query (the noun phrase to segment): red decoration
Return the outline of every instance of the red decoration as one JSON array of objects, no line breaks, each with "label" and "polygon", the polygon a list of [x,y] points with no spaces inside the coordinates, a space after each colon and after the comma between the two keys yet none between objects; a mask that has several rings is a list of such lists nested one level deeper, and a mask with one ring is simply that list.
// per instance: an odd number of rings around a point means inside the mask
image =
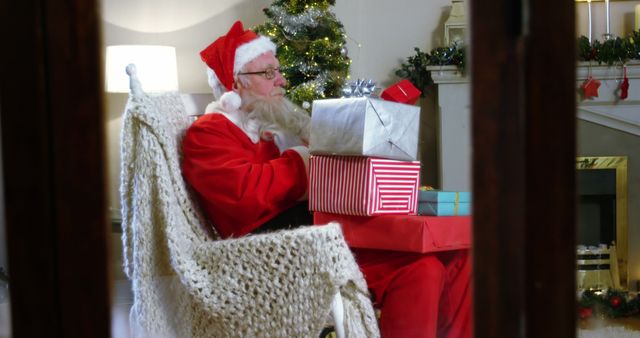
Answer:
[{"label": "red decoration", "polygon": [[593,309],[589,307],[584,307],[579,309],[579,315],[581,319],[585,319],[591,317],[593,314]]},{"label": "red decoration", "polygon": [[601,83],[597,80],[590,76],[582,83],[581,88],[583,92],[583,96],[586,100],[587,99],[594,97],[598,97],[598,89]]},{"label": "red decoration", "polygon": [[621,100],[625,100],[628,96],[629,82],[627,75],[626,69],[626,65],[624,68],[623,80],[621,84],[620,85],[620,98]]},{"label": "red decoration", "polygon": [[421,95],[421,91],[416,88],[409,80],[404,79],[388,88],[383,91],[380,97],[385,100],[401,103],[409,104],[411,105],[415,104]]},{"label": "red decoration", "polygon": [[618,296],[614,296],[610,298],[610,303],[613,308],[618,308],[620,306],[621,302],[621,298]]}]

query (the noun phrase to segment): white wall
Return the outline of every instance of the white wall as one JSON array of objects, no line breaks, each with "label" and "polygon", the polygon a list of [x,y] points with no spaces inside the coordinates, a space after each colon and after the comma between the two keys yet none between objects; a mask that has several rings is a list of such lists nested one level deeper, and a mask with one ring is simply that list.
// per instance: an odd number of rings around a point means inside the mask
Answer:
[{"label": "white wall", "polygon": [[[177,52],[180,91],[199,94],[205,101],[209,95],[203,63],[199,59],[198,52],[227,30],[236,19],[242,19],[246,26],[253,26],[266,20],[261,10],[270,4],[271,0],[185,0],[181,1],[169,0],[103,0],[103,20],[104,45],[127,44],[163,44],[176,46]],[[352,78],[372,78],[384,87],[396,81],[393,72],[407,56],[413,55],[413,46],[428,51],[442,44],[442,28],[450,7],[450,0],[338,0],[334,10],[349,36],[347,47],[353,62],[351,70]],[[122,114],[127,94],[108,94],[106,98],[110,188],[110,207],[119,209],[117,188],[119,181],[119,146],[118,141]],[[624,36],[633,29],[634,8],[640,1],[620,1],[611,3],[611,27],[614,34]],[[594,39],[601,40],[605,29],[604,2],[594,2],[592,9]],[[577,35],[587,35],[587,3],[576,3],[576,25]],[[637,225],[630,225],[630,257],[639,253],[640,247],[631,243],[638,232]],[[636,271],[632,278],[640,278]]]},{"label": "white wall", "polygon": [[[193,0],[176,1],[172,0],[104,0],[102,4],[104,46],[123,44],[159,44],[176,46],[180,91],[209,97],[209,88],[206,81],[205,67],[197,54],[216,38],[225,33],[235,20],[241,19],[247,28],[267,20],[261,10],[271,4],[272,0],[219,0],[215,1]],[[442,27],[450,8],[450,0],[425,1],[421,0],[337,0],[334,9],[337,18],[342,22],[349,37],[347,47],[350,56],[353,60],[351,71],[352,78],[372,78],[384,87],[397,81],[394,71],[406,57],[414,54],[414,46],[428,51],[442,43]],[[127,98],[127,94],[107,94],[106,99],[110,189],[110,207],[116,211],[120,208],[118,195],[119,173],[119,137],[122,112]]]},{"label": "white wall", "polygon": [[[425,51],[441,46],[443,39],[443,26],[450,10],[451,0],[398,0],[394,1],[384,0],[337,0],[335,8],[336,17],[342,22],[349,37],[347,44],[349,55],[353,61],[351,72],[352,78],[369,78],[373,79],[385,87],[397,81],[394,71],[406,57],[414,54],[414,47],[418,47]],[[356,41],[362,46],[357,46]]]},{"label": "white wall", "polygon": [[[640,4],[640,1],[617,1],[610,3],[610,26],[612,34],[623,37],[634,30],[634,26],[635,14],[634,9],[636,5]],[[606,31],[606,17],[605,2],[592,2],[592,38],[595,40],[604,41],[603,35]],[[576,31],[578,36],[588,36],[588,6],[587,2],[576,2]]]}]

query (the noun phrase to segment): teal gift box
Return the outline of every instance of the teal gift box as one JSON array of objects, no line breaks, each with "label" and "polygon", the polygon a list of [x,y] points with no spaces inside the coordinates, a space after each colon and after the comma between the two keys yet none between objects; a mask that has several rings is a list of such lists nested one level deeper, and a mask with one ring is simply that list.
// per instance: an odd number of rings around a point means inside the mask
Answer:
[{"label": "teal gift box", "polygon": [[445,216],[459,216],[470,215],[471,203],[471,196],[470,192],[457,192],[433,190],[419,190],[418,215]]}]

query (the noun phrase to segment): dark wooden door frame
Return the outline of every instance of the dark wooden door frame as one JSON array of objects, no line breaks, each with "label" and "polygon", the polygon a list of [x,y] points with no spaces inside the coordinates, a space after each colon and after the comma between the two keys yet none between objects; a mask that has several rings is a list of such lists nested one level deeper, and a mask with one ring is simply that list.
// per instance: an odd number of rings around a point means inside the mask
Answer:
[{"label": "dark wooden door frame", "polygon": [[476,338],[515,337],[573,337],[575,333],[575,136],[575,51],[574,1],[555,1],[491,0],[487,1],[471,1],[472,63],[472,133],[473,147],[475,326]]},{"label": "dark wooden door frame", "polygon": [[[472,76],[473,145],[475,334],[477,338],[550,337],[570,337],[575,334],[574,267],[575,216],[574,185],[575,129],[574,78],[574,6],[573,1],[471,0],[472,44],[471,72]],[[3,34],[1,112],[4,175],[14,337],[109,337],[108,230],[105,203],[103,135],[98,5],[97,1],[1,1]],[[553,69],[553,78],[544,77]]]},{"label": "dark wooden door frame", "polygon": [[109,231],[105,203],[105,180],[100,32],[97,1],[19,1],[3,0],[0,8],[2,13],[1,112],[2,144],[9,265],[13,337],[110,337],[109,277],[107,268]]}]

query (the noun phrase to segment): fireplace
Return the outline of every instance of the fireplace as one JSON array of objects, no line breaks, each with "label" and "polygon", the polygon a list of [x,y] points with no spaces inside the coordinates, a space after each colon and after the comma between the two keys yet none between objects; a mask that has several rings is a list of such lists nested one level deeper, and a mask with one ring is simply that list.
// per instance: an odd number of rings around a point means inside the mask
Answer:
[{"label": "fireplace", "polygon": [[616,249],[617,263],[618,269],[612,269],[619,271],[620,283],[623,288],[627,287],[628,274],[627,269],[627,173],[627,156],[607,157],[578,157],[577,162],[577,189],[578,203],[577,207],[578,213],[577,244],[588,247],[597,247],[603,244],[610,245],[614,244]]},{"label": "fireplace", "polygon": [[[627,155],[630,167],[627,180],[627,167],[610,169],[616,172],[616,187],[622,189],[618,182],[618,176],[624,173],[625,189],[629,189],[628,197],[621,201],[620,194],[616,192],[615,209],[613,209],[611,196],[585,196],[582,203],[587,204],[586,209],[580,217],[612,219],[611,213],[615,213],[615,227],[608,227],[609,230],[588,234],[593,243],[600,242],[611,245],[610,240],[615,239],[620,263],[621,282],[627,285],[629,280],[633,290],[640,288],[640,238],[640,173],[636,166],[640,161],[640,83],[640,61],[635,60],[625,63],[631,89],[628,98],[621,100],[617,91],[623,71],[621,66],[582,62],[577,63],[576,78],[577,151],[580,156],[597,156],[604,154]],[[433,185],[444,190],[470,191],[471,187],[471,114],[469,78],[455,66],[433,66],[428,68],[437,87],[432,96],[423,100],[422,111],[425,123],[421,127],[421,140],[427,140],[421,147],[421,157],[428,166],[428,171],[437,176]],[[580,85],[590,76],[602,82],[597,97],[583,100],[579,94]],[[599,160],[588,157],[588,161],[578,164],[578,169],[594,169],[607,161],[603,158]],[[549,69],[549,78],[552,82],[554,69]],[[544,102],[550,109],[554,109],[553,102]],[[627,244],[627,228],[631,235]],[[623,213],[620,208],[625,208]]]}]

